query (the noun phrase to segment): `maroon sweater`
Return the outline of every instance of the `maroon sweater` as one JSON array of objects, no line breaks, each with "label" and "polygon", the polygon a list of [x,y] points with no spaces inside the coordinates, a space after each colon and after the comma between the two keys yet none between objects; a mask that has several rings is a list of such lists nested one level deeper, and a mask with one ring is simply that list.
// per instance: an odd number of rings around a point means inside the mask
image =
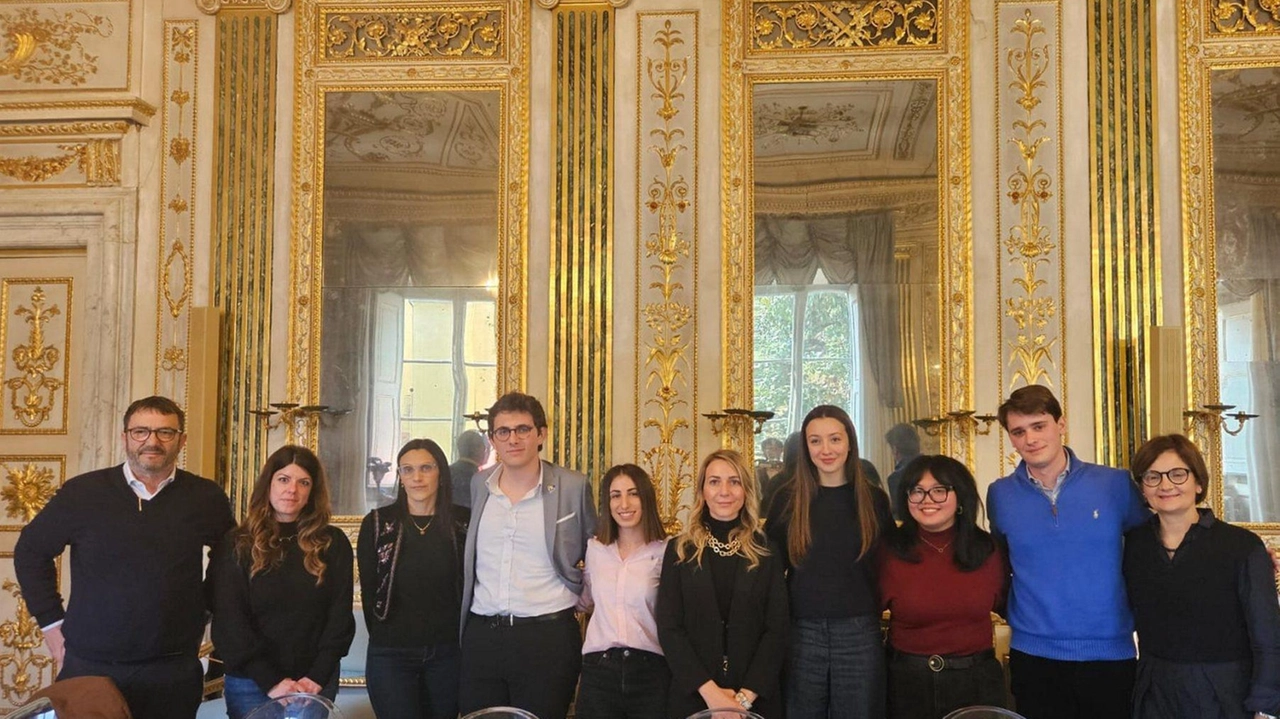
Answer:
[{"label": "maroon sweater", "polygon": [[910,563],[899,558],[885,545],[881,545],[879,557],[879,585],[882,607],[890,611],[889,644],[895,650],[911,654],[966,655],[993,648],[992,625],[989,613],[1002,605],[1005,588],[1005,564],[998,547],[981,567],[972,572],[963,572],[954,565],[951,544],[954,528],[936,534],[920,530],[923,539],[945,550],[940,553],[923,542],[918,544],[920,563]]}]

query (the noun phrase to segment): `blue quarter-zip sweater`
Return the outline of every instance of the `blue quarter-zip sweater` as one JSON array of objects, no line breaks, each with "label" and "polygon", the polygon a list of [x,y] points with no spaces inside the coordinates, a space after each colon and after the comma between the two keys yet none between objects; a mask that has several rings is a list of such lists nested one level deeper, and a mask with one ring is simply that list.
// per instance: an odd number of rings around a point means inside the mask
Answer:
[{"label": "blue quarter-zip sweater", "polygon": [[1070,661],[1122,660],[1135,658],[1134,624],[1122,575],[1123,533],[1151,516],[1128,472],[1081,461],[1068,449],[1069,468],[1054,503],[1032,481],[1022,461],[1011,474],[994,482],[988,490],[988,509],[993,533],[1006,541],[1013,573],[1007,617],[1012,630],[1011,648],[1042,658]]}]

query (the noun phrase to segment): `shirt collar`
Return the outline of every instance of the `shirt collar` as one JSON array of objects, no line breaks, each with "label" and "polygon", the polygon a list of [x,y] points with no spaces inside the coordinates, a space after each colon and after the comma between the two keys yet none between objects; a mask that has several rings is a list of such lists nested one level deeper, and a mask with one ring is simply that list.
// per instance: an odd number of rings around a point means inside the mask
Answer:
[{"label": "shirt collar", "polygon": [[136,491],[140,489],[144,491],[150,496],[154,496],[171,483],[176,478],[176,466],[167,478],[160,482],[155,492],[151,492],[142,481],[136,477],[127,461],[122,464],[123,472],[128,486]]},{"label": "shirt collar", "polygon": [[[498,464],[494,471],[485,479],[485,484],[488,491],[491,495],[501,494],[500,483],[500,478],[505,468],[502,464]],[[539,467],[538,480],[528,496],[533,496],[554,489],[554,487],[549,488],[544,486],[545,477],[543,461],[539,460]]]}]

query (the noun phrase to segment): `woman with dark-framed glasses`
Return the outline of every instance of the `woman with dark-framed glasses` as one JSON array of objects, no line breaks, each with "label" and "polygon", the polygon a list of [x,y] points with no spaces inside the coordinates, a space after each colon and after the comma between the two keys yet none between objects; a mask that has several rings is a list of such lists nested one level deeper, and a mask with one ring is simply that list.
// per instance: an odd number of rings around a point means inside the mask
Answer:
[{"label": "woman with dark-framed glasses", "polygon": [[888,646],[888,715],[896,719],[938,719],[959,708],[974,705],[1007,706],[1003,671],[994,653],[991,612],[1002,610],[1008,575],[1002,553],[990,534],[979,527],[976,519],[982,507],[973,476],[961,462],[943,455],[920,455],[905,466],[894,503],[907,509],[901,526],[890,532],[879,553],[879,586],[882,606],[890,611]]},{"label": "woman with dark-framed glasses", "polygon": [[1139,448],[1131,463],[1132,473],[1154,515],[1148,523],[1128,531],[1125,543],[1124,572],[1139,641],[1139,656],[1134,693],[1134,719],[1267,718],[1280,714],[1280,608],[1277,604],[1274,569],[1266,548],[1255,534],[1216,519],[1211,509],[1197,507],[1209,488],[1209,476],[1202,454],[1188,438],[1177,434],[1154,437]]}]

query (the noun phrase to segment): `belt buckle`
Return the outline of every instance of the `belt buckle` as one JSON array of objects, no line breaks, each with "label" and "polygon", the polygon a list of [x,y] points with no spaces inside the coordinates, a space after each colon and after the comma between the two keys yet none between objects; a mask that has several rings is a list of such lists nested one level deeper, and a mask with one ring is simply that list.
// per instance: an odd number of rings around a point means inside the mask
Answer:
[{"label": "belt buckle", "polygon": [[934,654],[928,657],[927,664],[928,668],[933,672],[940,672],[946,667],[946,662],[942,656]]}]

